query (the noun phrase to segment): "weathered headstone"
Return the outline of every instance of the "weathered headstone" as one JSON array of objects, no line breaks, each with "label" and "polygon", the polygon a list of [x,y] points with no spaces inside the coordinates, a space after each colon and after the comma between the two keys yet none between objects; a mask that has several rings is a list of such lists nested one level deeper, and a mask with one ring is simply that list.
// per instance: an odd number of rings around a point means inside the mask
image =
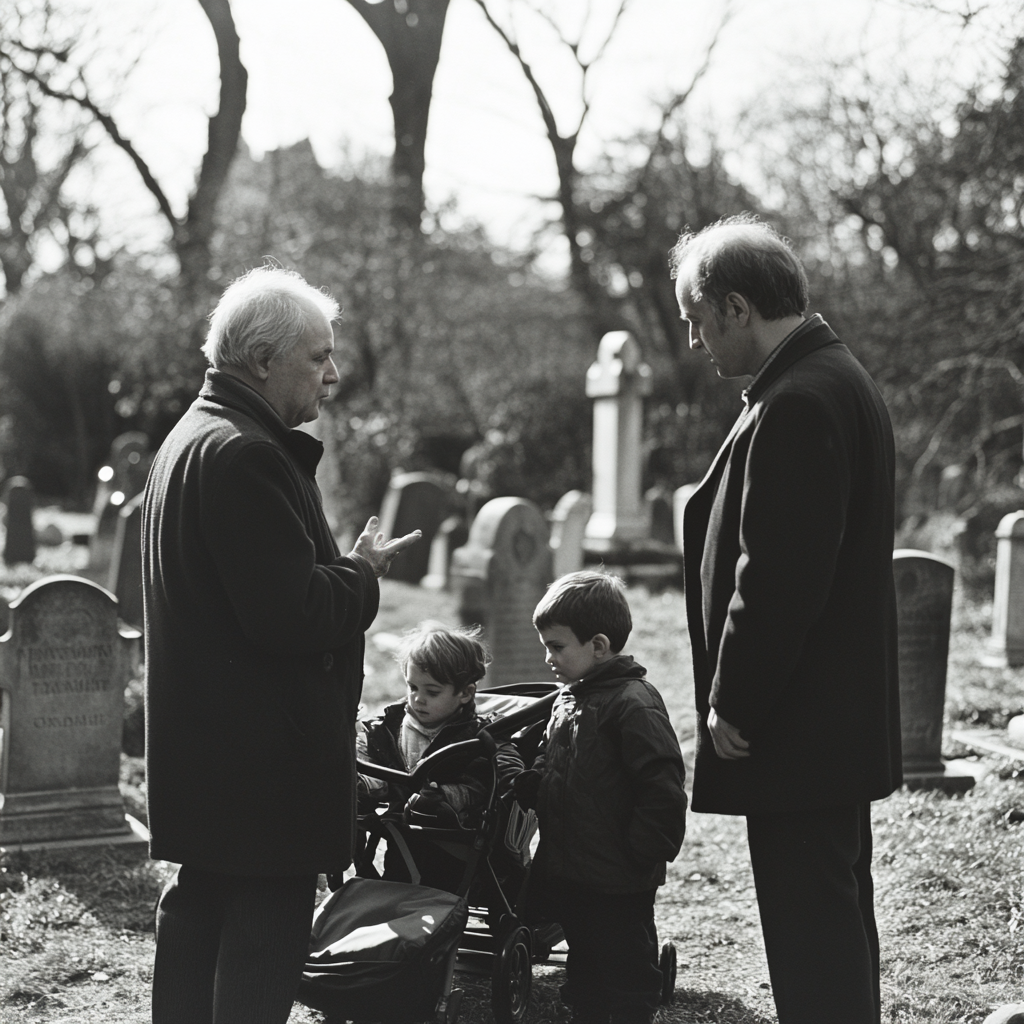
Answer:
[{"label": "weathered headstone", "polygon": [[652,389],[651,368],[643,362],[639,345],[628,331],[606,333],[599,344],[598,358],[587,371],[586,395],[594,400],[593,419],[593,511],[586,530],[588,545],[593,551],[612,550],[620,543],[649,538],[649,523],[641,492],[641,475],[643,463],[643,401]]},{"label": "weathered headstone", "polygon": [[683,516],[686,503],[700,485],[691,483],[682,485],[673,492],[674,543],[681,551],[683,543]]},{"label": "weathered headstone", "polygon": [[430,546],[427,575],[422,578],[420,585],[426,589],[441,590],[448,590],[452,556],[454,551],[466,543],[469,531],[462,516],[450,516],[443,521],[438,529]]},{"label": "weathered headstone", "polygon": [[3,492],[3,501],[6,508],[5,522],[6,534],[3,556],[5,564],[10,565],[32,562],[36,555],[36,543],[33,524],[33,516],[35,501],[33,489],[29,479],[17,475],[6,482]]},{"label": "weathered headstone", "polygon": [[75,845],[102,842],[133,842],[143,838],[127,819],[118,785],[125,687],[138,654],[139,632],[118,628],[116,604],[111,594],[90,581],[70,576],[52,576],[32,584],[11,604],[11,630],[0,642],[0,687],[3,691],[3,759],[0,846]]},{"label": "weathered headstone", "polygon": [[997,545],[995,586],[993,606],[993,622],[991,642],[992,656],[986,659],[987,663],[1014,666],[1024,665],[1024,511],[1017,511],[1003,517],[996,530]]},{"label": "weathered headstone", "polygon": [[593,502],[589,494],[576,490],[572,490],[563,495],[557,503],[551,515],[551,537],[550,544],[553,556],[553,574],[556,579],[568,573],[580,571],[584,565],[584,553],[583,544],[586,527],[593,510]]},{"label": "weathered headstone", "polygon": [[893,570],[897,602],[900,699],[904,781],[911,789],[934,788],[962,791],[974,785],[973,776],[948,773],[941,757],[942,734],[954,575],[954,567],[943,559],[923,551],[900,549],[893,553]]},{"label": "weathered headstone", "polygon": [[99,470],[96,497],[93,508],[96,524],[90,543],[89,569],[101,579],[105,579],[110,567],[120,511],[128,501],[143,491],[152,458],[147,435],[136,430],[119,435],[112,443],[107,463]]},{"label": "weathered headstone", "polygon": [[647,509],[647,514],[650,524],[650,536],[652,540],[671,545],[675,544],[674,514],[672,501],[662,489],[656,487],[650,489],[645,495],[645,502]]},{"label": "weathered headstone", "polygon": [[143,623],[141,515],[142,494],[138,494],[121,508],[118,517],[109,576],[108,587],[118,599],[118,615],[126,624],[142,628]]},{"label": "weathered headstone", "polygon": [[552,672],[545,662],[545,653],[532,624],[532,613],[552,579],[552,554],[549,545],[548,528],[543,515],[533,503],[523,498],[503,497],[490,500],[481,508],[472,525],[467,544],[454,553],[451,573],[453,586],[459,595],[459,614],[464,624],[483,624],[492,659],[483,688],[512,682],[552,679]]},{"label": "weathered headstone", "polygon": [[417,529],[423,532],[422,538],[394,558],[388,573],[388,578],[417,583],[427,574],[431,543],[452,501],[452,496],[449,490],[440,485],[435,475],[422,472],[396,474],[390,481],[380,512],[380,529],[387,539],[399,537]]}]

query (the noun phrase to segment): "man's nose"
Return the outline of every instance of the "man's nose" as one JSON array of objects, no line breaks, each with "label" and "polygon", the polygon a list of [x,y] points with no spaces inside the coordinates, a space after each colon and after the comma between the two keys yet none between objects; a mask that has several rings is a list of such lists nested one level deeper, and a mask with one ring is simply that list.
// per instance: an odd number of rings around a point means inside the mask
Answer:
[{"label": "man's nose", "polygon": [[689,346],[691,350],[698,350],[701,346],[699,334],[695,329],[691,328],[689,332]]},{"label": "man's nose", "polygon": [[325,383],[330,384],[336,383],[340,380],[340,376],[338,372],[337,367],[333,359],[329,359],[327,368],[326,368],[323,379]]}]

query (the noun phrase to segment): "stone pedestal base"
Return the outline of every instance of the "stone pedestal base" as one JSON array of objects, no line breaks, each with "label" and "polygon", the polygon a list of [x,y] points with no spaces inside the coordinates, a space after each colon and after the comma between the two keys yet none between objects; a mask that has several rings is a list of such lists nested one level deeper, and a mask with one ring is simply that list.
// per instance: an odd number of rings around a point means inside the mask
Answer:
[{"label": "stone pedestal base", "polygon": [[975,776],[959,765],[940,765],[937,769],[917,771],[904,769],[904,784],[910,791],[923,790],[941,790],[948,794],[956,794],[965,792],[974,787],[976,781]]},{"label": "stone pedestal base", "polygon": [[62,844],[78,844],[84,841],[107,842],[138,842],[140,838],[125,814],[123,799],[117,786],[95,788],[6,794],[0,811],[0,846],[9,849],[55,843]]}]

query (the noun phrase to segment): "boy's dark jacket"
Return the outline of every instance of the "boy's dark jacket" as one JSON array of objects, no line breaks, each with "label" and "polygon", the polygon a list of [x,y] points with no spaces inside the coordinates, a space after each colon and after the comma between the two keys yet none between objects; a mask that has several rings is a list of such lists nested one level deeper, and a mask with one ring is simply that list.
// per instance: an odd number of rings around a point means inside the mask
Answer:
[{"label": "boy's dark jacket", "polygon": [[[406,709],[405,701],[386,706],[381,716],[365,722],[368,758],[374,764],[403,771],[407,770],[399,745],[399,736]],[[476,737],[480,730],[492,722],[495,717],[476,714],[474,700],[466,703],[454,717],[443,726],[424,751],[421,757],[425,758],[446,746]],[[467,786],[471,790],[473,806],[480,806],[486,798],[489,774],[485,758],[481,757],[467,764],[459,765],[450,776],[431,779],[439,784],[455,783]],[[499,793],[507,791],[516,775],[523,770],[523,762],[514,746],[508,743],[499,744],[496,761]],[[389,803],[396,809],[402,808],[412,791],[396,792],[395,785],[389,788]]]},{"label": "boy's dark jacket", "polygon": [[552,710],[544,751],[535,764],[542,774],[537,806],[541,838],[537,858],[545,879],[565,879],[605,893],[643,892],[664,883],[666,862],[676,858],[685,834],[686,795],[684,789],[685,770],[679,744],[660,694],[645,678],[646,670],[629,656],[619,654],[597,670],[561,691]]}]

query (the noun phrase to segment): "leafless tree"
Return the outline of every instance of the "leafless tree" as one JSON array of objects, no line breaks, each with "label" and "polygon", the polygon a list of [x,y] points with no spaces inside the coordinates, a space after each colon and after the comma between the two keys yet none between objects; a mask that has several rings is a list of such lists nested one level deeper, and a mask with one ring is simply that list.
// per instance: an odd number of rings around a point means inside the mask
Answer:
[{"label": "leafless tree", "polygon": [[364,0],[347,0],[372,29],[384,48],[393,75],[393,90],[390,99],[393,114],[395,142],[392,171],[395,192],[392,210],[393,225],[404,235],[415,238],[419,233],[424,205],[423,176],[425,165],[424,155],[433,80],[438,61],[449,0],[385,0],[376,4]]}]

